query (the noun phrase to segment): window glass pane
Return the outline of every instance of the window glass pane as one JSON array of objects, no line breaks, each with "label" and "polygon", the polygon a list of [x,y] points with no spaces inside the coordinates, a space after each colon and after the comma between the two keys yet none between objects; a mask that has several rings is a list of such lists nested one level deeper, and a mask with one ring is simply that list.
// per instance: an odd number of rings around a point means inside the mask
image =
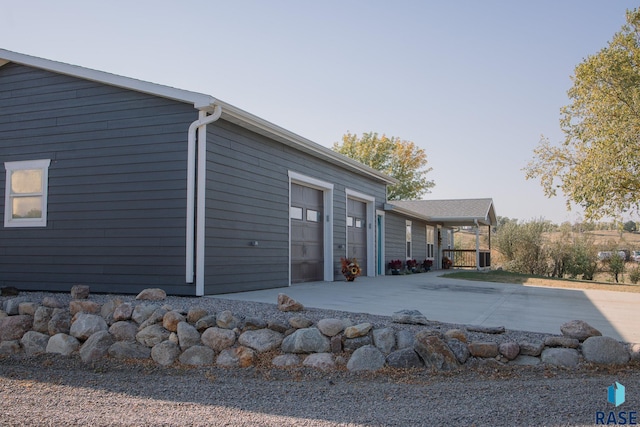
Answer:
[{"label": "window glass pane", "polygon": [[358,228],[362,228],[363,226],[363,221],[360,219],[356,219],[355,222],[355,227]]},{"label": "window glass pane", "polygon": [[350,216],[348,216],[347,219],[347,226],[352,227],[354,226],[354,218]]},{"label": "window glass pane", "polygon": [[31,170],[17,170],[12,172],[11,177],[11,190],[13,194],[17,194],[42,193],[42,170]]},{"label": "window glass pane", "polygon": [[307,216],[306,214],[307,221],[314,222],[318,222],[319,220],[319,212],[314,210],[308,209],[307,210]]},{"label": "window glass pane", "polygon": [[34,197],[19,197],[13,198],[12,209],[12,218],[42,218],[42,198],[38,196]]},{"label": "window glass pane", "polygon": [[303,218],[303,209],[299,207],[293,207],[293,205],[290,209],[290,218],[293,219],[302,220]]}]

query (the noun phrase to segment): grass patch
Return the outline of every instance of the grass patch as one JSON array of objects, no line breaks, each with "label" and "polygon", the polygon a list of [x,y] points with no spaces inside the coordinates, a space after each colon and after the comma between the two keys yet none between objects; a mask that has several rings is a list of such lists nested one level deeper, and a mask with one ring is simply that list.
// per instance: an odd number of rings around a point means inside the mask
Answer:
[{"label": "grass patch", "polygon": [[586,281],[567,279],[552,278],[541,276],[528,275],[504,271],[493,270],[489,271],[458,271],[445,274],[441,277],[477,281],[526,285],[533,286],[590,290],[603,290],[634,293],[640,293],[640,285],[622,284],[603,282]]}]

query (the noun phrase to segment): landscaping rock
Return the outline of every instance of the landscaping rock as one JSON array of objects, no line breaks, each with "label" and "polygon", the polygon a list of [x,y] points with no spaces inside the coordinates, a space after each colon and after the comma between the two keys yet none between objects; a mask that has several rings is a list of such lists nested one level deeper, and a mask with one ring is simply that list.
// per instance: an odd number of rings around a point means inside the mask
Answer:
[{"label": "landscaping rock", "polygon": [[159,307],[158,305],[154,304],[139,304],[134,307],[132,314],[132,318],[138,325],[142,325]]},{"label": "landscaping rock", "polygon": [[374,329],[372,335],[373,339],[373,343],[383,354],[387,355],[394,350],[396,345],[395,332],[392,328],[383,328],[381,329]]},{"label": "landscaping rock", "polygon": [[21,337],[20,343],[25,352],[27,356],[33,356],[39,354],[45,353],[48,342],[50,338],[49,335],[35,331],[28,331]]},{"label": "landscaping rock", "polygon": [[211,365],[214,363],[215,353],[212,349],[206,346],[199,345],[195,345],[188,348],[180,355],[178,359],[180,363],[187,365],[201,366],[204,365]]},{"label": "landscaping rock", "polygon": [[211,315],[207,315],[201,318],[197,321],[195,325],[196,329],[200,332],[204,332],[208,328],[216,326],[216,316],[212,314]]},{"label": "landscaping rock", "polygon": [[518,343],[520,348],[520,354],[523,355],[532,356],[536,357],[540,355],[544,348],[544,343],[539,341],[533,342],[526,341],[522,341]]},{"label": "landscaping rock", "polygon": [[109,347],[108,354],[111,358],[112,357],[119,359],[146,359],[150,358],[151,353],[151,349],[146,346],[136,342],[121,341],[117,341]]},{"label": "landscaping rock", "polygon": [[149,326],[164,322],[163,321],[165,314],[169,311],[164,307],[157,307],[145,321],[140,324],[140,329],[143,329]]},{"label": "landscaping rock", "polygon": [[75,299],[86,299],[89,297],[90,291],[90,287],[86,285],[75,285],[71,288],[70,293],[72,298]]},{"label": "landscaping rock", "polygon": [[347,364],[347,369],[350,371],[376,371],[384,367],[386,359],[380,350],[373,346],[367,346],[361,347],[354,351]]},{"label": "landscaping rock", "polygon": [[221,367],[232,368],[246,368],[254,365],[255,361],[255,353],[253,350],[246,347],[241,346],[236,348],[228,348],[223,350],[218,356],[216,360],[216,364]]},{"label": "landscaping rock", "polygon": [[334,357],[331,353],[313,353],[304,358],[303,365],[304,366],[310,367],[324,371],[330,371],[336,368],[336,363]]},{"label": "landscaping rock", "polygon": [[[117,308],[125,302],[120,298],[113,298],[103,304],[100,310],[100,315],[104,318],[108,325],[111,325],[114,321],[114,313]],[[130,312],[128,318],[122,318],[115,321],[124,320],[130,320],[131,314]],[[133,311],[133,306],[127,302],[128,307]]]},{"label": "landscaping rock", "polygon": [[17,315],[19,314],[6,317],[0,318],[0,341],[20,340],[26,332],[32,329],[33,323],[33,316],[25,315]]},{"label": "landscaping rock", "polygon": [[400,349],[409,348],[413,349],[415,343],[414,334],[407,330],[401,330],[396,333],[397,348]]},{"label": "landscaping rock", "polygon": [[205,330],[201,335],[201,339],[202,343],[211,348],[215,351],[219,352],[230,347],[235,344],[236,340],[236,334],[231,330],[214,327]]},{"label": "landscaping rock", "polygon": [[628,363],[630,359],[630,354],[627,348],[621,343],[610,337],[600,336],[593,336],[586,339],[582,344],[582,353],[586,361],[594,363],[613,365],[624,364]]},{"label": "landscaping rock", "polygon": [[107,356],[109,348],[114,342],[113,338],[106,329],[105,331],[99,331],[91,335],[80,348],[79,353],[83,362],[88,363],[95,361]]},{"label": "landscaping rock", "polygon": [[44,333],[48,333],[48,324],[53,314],[54,309],[49,307],[43,306],[39,306],[36,310],[34,314],[33,321],[33,330],[39,332]]},{"label": "landscaping rock", "polygon": [[199,345],[202,343],[201,339],[200,334],[194,326],[184,321],[179,323],[178,322],[176,335],[178,339],[178,343],[180,347],[183,351],[193,346]]},{"label": "landscaping rock", "polygon": [[81,341],[85,341],[93,334],[100,331],[108,331],[108,326],[103,318],[99,315],[83,313],[78,313],[71,326],[69,334]]},{"label": "landscaping rock", "polygon": [[151,289],[146,289],[142,291],[136,296],[135,300],[156,301],[166,300],[166,293],[164,290],[156,288],[149,288]]},{"label": "landscaping rock", "polygon": [[169,338],[170,332],[163,327],[162,325],[158,324],[155,324],[148,326],[141,330],[136,334],[136,341],[148,347],[153,347]]},{"label": "landscaping rock", "polygon": [[632,343],[628,344],[627,349],[629,351],[630,355],[630,359],[634,361],[640,361],[640,343]]},{"label": "landscaping rock", "polygon": [[267,323],[264,319],[256,317],[247,317],[245,320],[245,327],[244,325],[245,330],[255,330],[264,329],[268,327]]},{"label": "landscaping rock", "polygon": [[428,321],[426,317],[418,310],[406,310],[401,310],[392,314],[392,320],[394,323],[409,324],[427,325]]},{"label": "landscaping rock", "polygon": [[46,349],[46,353],[53,353],[60,354],[65,356],[69,356],[79,348],[80,342],[74,337],[63,333],[59,333],[51,337],[48,342]]},{"label": "landscaping rock", "polygon": [[544,345],[548,347],[555,347],[574,348],[578,348],[581,342],[577,339],[564,336],[560,337],[556,336],[550,336],[545,338]]},{"label": "landscaping rock", "polygon": [[505,332],[505,330],[504,326],[491,327],[491,326],[472,325],[466,327],[466,330],[472,332],[476,332],[488,334],[501,334]]},{"label": "landscaping rock", "polygon": [[[112,315],[112,317],[115,322],[122,321],[129,321],[132,317],[134,308],[132,304],[128,303],[123,303],[114,308]],[[104,315],[103,313],[103,317],[107,317]]]},{"label": "landscaping rock", "polygon": [[461,329],[451,329],[446,331],[444,335],[447,340],[450,339],[456,339],[461,342],[466,343],[468,339],[466,333]]},{"label": "landscaping rock", "polygon": [[349,339],[362,337],[367,335],[372,328],[372,323],[363,323],[356,325],[347,327],[344,331],[344,336]]},{"label": "landscaping rock", "polygon": [[448,370],[455,369],[458,365],[457,358],[447,344],[437,336],[433,335],[431,331],[420,331],[415,336],[415,342],[414,349],[422,359],[424,362],[426,367],[438,370]]},{"label": "landscaping rock", "polygon": [[64,308],[64,304],[57,298],[52,296],[47,296],[43,298],[42,302],[42,306],[43,306],[54,309],[57,308]]},{"label": "landscaping rock", "polygon": [[343,346],[342,342],[343,338],[342,335],[335,335],[330,338],[330,349],[331,353],[337,354],[342,352],[343,350]]},{"label": "landscaping rock", "polygon": [[526,366],[535,366],[540,364],[541,362],[540,358],[532,356],[519,354],[515,359],[514,359],[509,362],[509,365]]},{"label": "landscaping rock", "polygon": [[309,319],[303,316],[296,316],[289,318],[289,324],[294,328],[298,329],[307,328],[313,325],[313,322]]},{"label": "landscaping rock", "polygon": [[166,340],[153,346],[151,350],[151,356],[154,361],[159,364],[164,366],[168,366],[172,364],[176,361],[180,354],[180,350],[177,344],[168,340]]},{"label": "landscaping rock", "polygon": [[563,324],[560,328],[562,335],[571,338],[577,339],[581,342],[592,336],[602,336],[601,332],[591,326],[587,322],[580,320],[573,320]]},{"label": "landscaping rock", "polygon": [[201,307],[192,307],[188,310],[186,318],[187,322],[193,325],[195,325],[197,321],[198,321],[209,314],[206,309],[205,309]]},{"label": "landscaping rock", "polygon": [[0,341],[0,355],[8,356],[20,353],[22,350],[20,343],[20,341],[16,340],[11,340],[7,341]]},{"label": "landscaping rock", "polygon": [[305,308],[302,304],[296,301],[285,294],[279,293],[277,300],[277,306],[278,310],[285,312],[296,312],[301,311]]},{"label": "landscaping rock", "polygon": [[219,328],[226,329],[234,329],[240,326],[240,320],[231,313],[233,312],[226,310],[218,314],[216,320],[216,324]]},{"label": "landscaping rock", "polygon": [[19,304],[18,309],[18,314],[23,315],[27,315],[34,316],[35,312],[39,306],[39,304],[32,302],[23,302]]},{"label": "landscaping rock", "polygon": [[269,320],[267,323],[267,328],[284,334],[289,329],[288,325],[278,320]]},{"label": "landscaping rock", "polygon": [[452,338],[446,341],[446,343],[451,350],[455,356],[457,361],[461,364],[465,363],[471,355],[467,344],[455,338]]},{"label": "landscaping rock", "polygon": [[411,348],[404,348],[391,352],[386,358],[386,364],[391,367],[396,368],[403,369],[418,368],[425,367],[422,361],[416,352]]},{"label": "landscaping rock", "polygon": [[258,330],[253,330],[247,331],[241,334],[238,339],[239,344],[250,348],[260,353],[272,350],[277,349],[283,341],[284,337],[281,333],[268,329],[262,329]]},{"label": "landscaping rock", "polygon": [[109,328],[109,332],[113,337],[115,341],[128,341],[132,342],[136,341],[136,335],[138,331],[138,328],[136,324],[130,321],[119,321],[112,324]]},{"label": "landscaping rock", "polygon": [[514,360],[520,353],[520,346],[515,342],[509,341],[511,342],[504,342],[499,345],[499,353],[509,360]]},{"label": "landscaping rock", "polygon": [[4,304],[4,311],[10,316],[14,316],[19,314],[19,305],[24,302],[28,302],[28,298],[24,296],[20,297],[14,298],[7,300]]},{"label": "landscaping rock", "polygon": [[486,358],[495,358],[498,354],[498,346],[496,342],[473,342],[468,345],[468,348],[471,355],[475,357]]},{"label": "landscaping rock", "polygon": [[48,324],[48,334],[51,336],[61,333],[68,334],[70,331],[71,321],[71,317],[69,311],[63,309],[55,308],[52,315],[51,319]]},{"label": "landscaping rock", "polygon": [[330,340],[325,336],[316,328],[304,328],[297,330],[283,340],[281,350],[286,353],[322,353],[329,352],[330,348]]},{"label": "landscaping rock", "polygon": [[69,305],[69,310],[72,317],[79,313],[98,314],[101,310],[101,306],[97,303],[93,301],[87,300],[72,300]]},{"label": "landscaping rock", "polygon": [[349,339],[343,337],[343,347],[344,351],[350,352],[354,351],[359,348],[364,347],[362,346],[372,345],[372,338],[368,335],[360,337]]},{"label": "landscaping rock", "polygon": [[578,351],[574,349],[562,348],[547,348],[542,351],[541,355],[541,359],[542,363],[558,366],[572,368],[576,367],[579,361],[579,355]]},{"label": "landscaping rock", "polygon": [[325,335],[329,337],[332,337],[341,333],[345,328],[344,322],[340,319],[330,318],[325,319],[321,319],[317,324],[318,329]]},{"label": "landscaping rock", "polygon": [[180,322],[186,322],[186,318],[180,313],[176,311],[169,311],[164,314],[162,322],[163,323],[163,327],[171,332],[177,332],[177,327]]}]

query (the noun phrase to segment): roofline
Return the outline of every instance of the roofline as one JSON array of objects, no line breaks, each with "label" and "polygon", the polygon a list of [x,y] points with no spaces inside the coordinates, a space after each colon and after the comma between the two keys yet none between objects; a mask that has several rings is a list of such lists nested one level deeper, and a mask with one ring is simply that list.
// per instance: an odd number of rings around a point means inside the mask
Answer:
[{"label": "roofline", "polygon": [[[391,201],[390,203],[385,203],[384,210],[396,212],[410,217],[432,223],[440,223],[444,225],[474,225],[476,221],[481,224],[489,226],[494,224],[488,214],[483,217],[476,216],[446,217],[432,217],[420,214],[412,210],[394,205]],[[471,200],[469,199],[445,199],[448,200]]]},{"label": "roofline", "polygon": [[354,170],[358,173],[373,178],[386,184],[399,184],[398,180],[330,149],[247,112],[232,105],[219,100],[209,95],[176,88],[70,64],[0,49],[0,67],[10,62],[42,69],[57,73],[132,90],[181,102],[192,104],[196,110],[212,112],[216,104],[222,107],[222,118],[253,130],[263,135],[271,137],[286,145],[291,146],[335,164]]}]

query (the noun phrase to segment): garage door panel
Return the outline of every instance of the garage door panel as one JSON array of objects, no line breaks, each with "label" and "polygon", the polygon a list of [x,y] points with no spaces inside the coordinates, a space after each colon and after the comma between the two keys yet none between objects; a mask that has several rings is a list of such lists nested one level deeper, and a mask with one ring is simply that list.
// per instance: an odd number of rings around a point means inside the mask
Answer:
[{"label": "garage door panel", "polygon": [[291,184],[291,206],[295,208],[295,218],[291,217],[291,260],[292,282],[320,281],[324,279],[324,231],[322,219],[324,210],[323,205],[324,196],[323,191],[296,184]]},{"label": "garage door panel", "polygon": [[368,225],[366,221],[366,203],[357,200],[349,199],[347,205],[348,209],[347,214],[349,218],[348,221],[347,234],[348,246],[347,255],[351,258],[356,258],[363,272],[367,272],[367,229]]}]

